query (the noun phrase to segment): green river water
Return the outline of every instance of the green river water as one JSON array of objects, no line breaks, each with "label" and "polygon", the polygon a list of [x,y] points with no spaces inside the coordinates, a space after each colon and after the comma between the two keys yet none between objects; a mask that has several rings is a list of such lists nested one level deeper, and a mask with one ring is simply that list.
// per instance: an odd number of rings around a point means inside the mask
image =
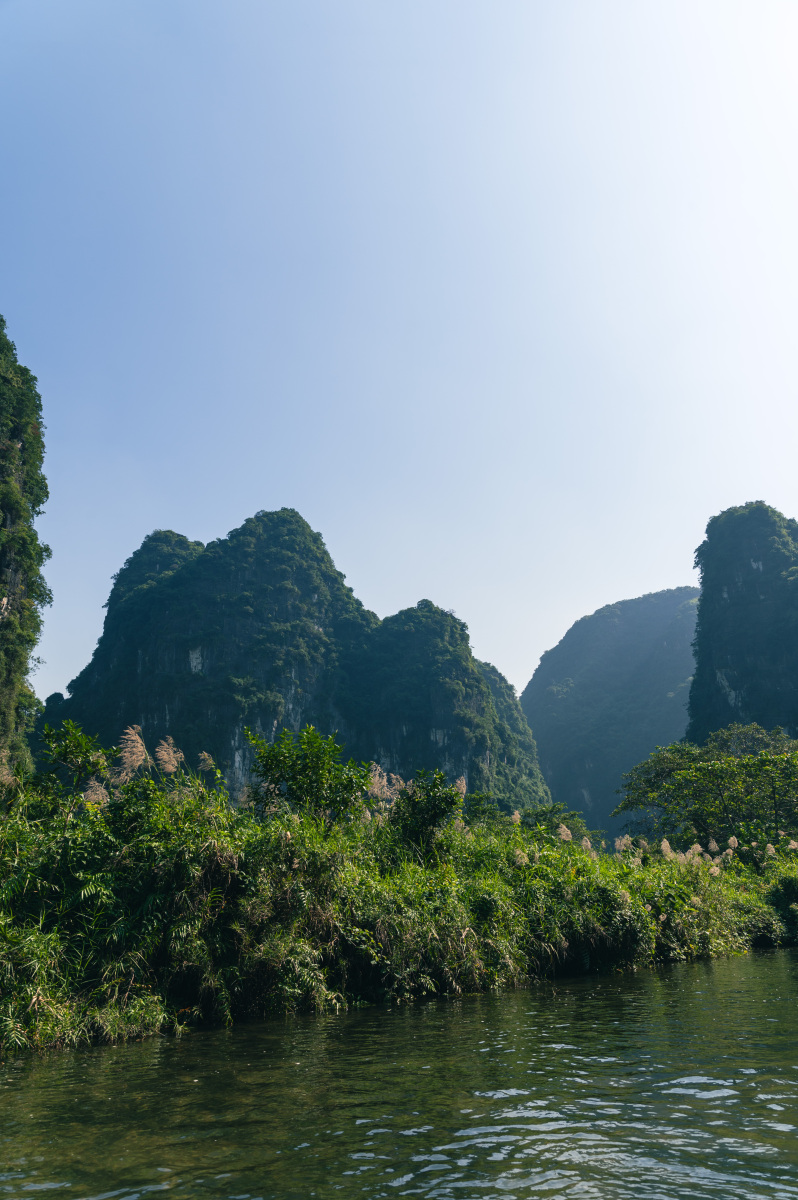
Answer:
[{"label": "green river water", "polygon": [[0,1067],[0,1199],[46,1195],[98,1200],[151,1196],[214,1198],[375,1197],[417,1196],[447,1200],[578,1197],[583,1200],[704,1198],[798,1200],[798,953],[779,952],[619,976],[564,981],[504,994],[424,1003],[403,1009],[371,1008],[335,1017],[294,1019],[31,1059],[11,1055]]}]

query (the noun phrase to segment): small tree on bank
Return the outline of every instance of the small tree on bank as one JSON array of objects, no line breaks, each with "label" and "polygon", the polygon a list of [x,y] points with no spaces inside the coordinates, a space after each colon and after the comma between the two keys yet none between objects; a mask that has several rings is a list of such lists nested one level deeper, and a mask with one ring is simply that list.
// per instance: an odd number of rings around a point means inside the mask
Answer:
[{"label": "small tree on bank", "polygon": [[782,837],[798,834],[798,744],[779,729],[767,731],[755,724],[747,726],[732,725],[711,735],[703,747],[683,742],[659,748],[624,777],[624,798],[615,810],[615,814],[632,814],[647,832],[689,843],[696,837],[725,844],[729,837],[776,842]]},{"label": "small tree on bank", "polygon": [[298,734],[284,728],[274,742],[270,743],[248,730],[247,735],[255,753],[252,774],[251,796],[257,813],[261,818],[284,810],[323,812],[335,821],[359,811],[371,782],[371,770],[368,764],[341,760],[341,748],[332,736],[326,737],[311,726],[306,726]]}]

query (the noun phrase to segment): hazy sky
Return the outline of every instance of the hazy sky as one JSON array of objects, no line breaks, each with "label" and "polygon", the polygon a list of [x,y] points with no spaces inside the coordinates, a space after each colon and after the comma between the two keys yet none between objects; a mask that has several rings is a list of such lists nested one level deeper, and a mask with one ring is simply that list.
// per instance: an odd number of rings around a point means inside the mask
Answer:
[{"label": "hazy sky", "polygon": [[798,517],[798,219],[798,5],[767,0],[500,0],[282,0],[0,0],[1,308],[22,361],[38,375],[45,409],[50,506],[39,527],[54,551],[47,573],[56,598],[47,615],[37,691],[62,690],[93,651],[113,573],[153,528],[172,528],[203,542],[224,535],[257,510],[293,506],[318,530],[358,596],[382,616],[427,597],[469,622],[474,649],[521,687],[574,620],[608,602],[694,581],[691,558],[709,517],[729,505],[760,498]]}]

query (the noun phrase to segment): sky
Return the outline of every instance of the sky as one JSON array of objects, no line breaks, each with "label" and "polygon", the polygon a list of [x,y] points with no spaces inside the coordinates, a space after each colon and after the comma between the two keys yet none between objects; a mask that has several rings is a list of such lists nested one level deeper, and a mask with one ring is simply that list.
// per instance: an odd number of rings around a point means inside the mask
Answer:
[{"label": "sky", "polygon": [[53,550],[46,574],[53,591],[33,684],[42,697],[64,688],[91,657],[113,575],[153,528],[170,528],[205,542],[225,535],[259,509],[296,508],[318,532],[358,597],[382,617],[427,597],[467,621],[475,654],[496,664],[520,690],[573,621],[607,603],[696,581],[692,558],[710,516],[756,498],[798,517],[798,354],[798,5],[774,0],[401,0],[0,0],[0,230],[0,307],[21,360],[37,374],[44,407],[50,500],[38,529]]}]

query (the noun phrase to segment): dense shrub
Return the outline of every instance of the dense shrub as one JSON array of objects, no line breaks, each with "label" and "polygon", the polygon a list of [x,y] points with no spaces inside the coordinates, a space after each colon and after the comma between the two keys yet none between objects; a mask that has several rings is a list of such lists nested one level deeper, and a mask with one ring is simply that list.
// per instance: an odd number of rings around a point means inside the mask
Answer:
[{"label": "dense shrub", "polygon": [[443,772],[436,770],[431,772],[419,771],[414,779],[400,790],[393,803],[391,810],[391,820],[408,846],[424,851],[429,848],[437,832],[451,821],[461,816],[463,808],[463,795],[456,786],[448,783]]},{"label": "dense shrub", "polygon": [[332,737],[326,737],[311,726],[307,726],[297,733],[284,728],[271,744],[247,729],[247,737],[254,750],[251,797],[258,815],[265,818],[280,810],[325,812],[334,821],[350,815],[362,806],[363,798],[369,787],[371,775],[368,765],[340,761],[340,748]]},{"label": "dense shrub", "polygon": [[744,950],[755,944],[778,944],[796,936],[798,879],[793,850],[779,849],[754,866],[695,847],[685,855],[622,839],[613,855],[599,854],[562,824],[553,833],[486,810],[464,821],[459,814],[460,792],[433,776],[405,789],[402,803],[373,802],[366,792],[338,818],[327,803],[278,804],[267,811],[233,807],[210,763],[204,779],[186,769],[173,745],[160,745],[153,763],[134,729],[117,756],[70,727],[48,736],[50,763],[44,774],[5,785],[0,822],[0,1038],[5,1045],[44,1047],[139,1036],[197,1021],[230,1022],[275,1011],[333,1009],[359,1002],[402,1001],[429,994],[454,994],[504,986],[551,972],[615,969]]},{"label": "dense shrub", "polygon": [[798,836],[798,743],[776,728],[769,732],[755,724],[744,726],[737,724],[713,733],[701,747],[684,741],[658,748],[623,778],[624,797],[613,815],[633,814],[632,823],[637,828],[687,844],[697,838],[725,842],[731,835],[754,848]]}]

